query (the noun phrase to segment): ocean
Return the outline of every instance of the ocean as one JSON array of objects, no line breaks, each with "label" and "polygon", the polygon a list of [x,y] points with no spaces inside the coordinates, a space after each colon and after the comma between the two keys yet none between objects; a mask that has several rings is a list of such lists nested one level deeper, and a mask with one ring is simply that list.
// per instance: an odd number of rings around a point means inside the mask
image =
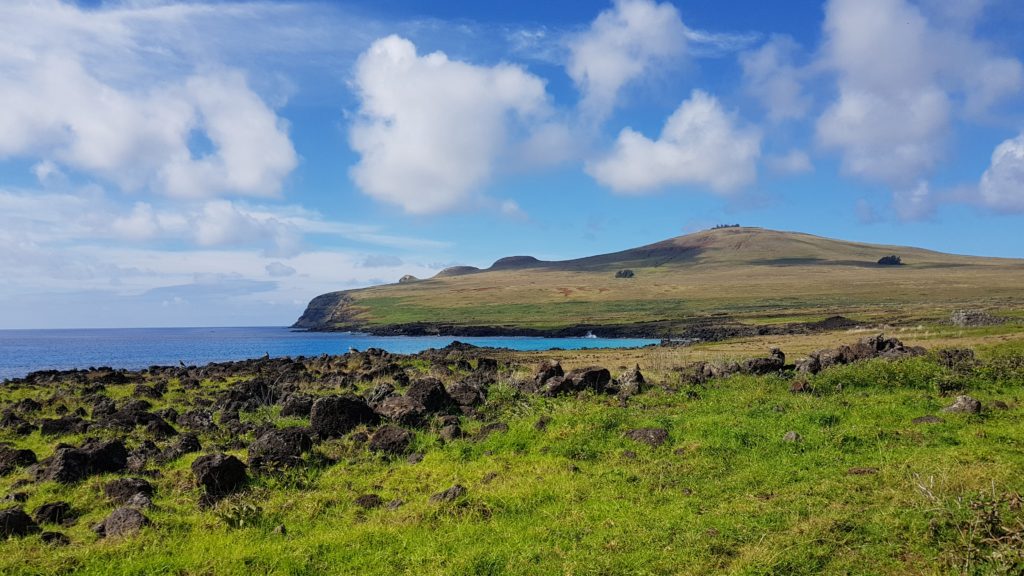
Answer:
[{"label": "ocean", "polygon": [[415,353],[431,348],[441,348],[456,340],[480,346],[528,350],[642,347],[659,341],[645,339],[503,337],[374,336],[365,334],[297,332],[281,327],[233,327],[225,328],[57,329],[23,330],[0,330],[0,380],[21,377],[32,371],[51,369],[61,370],[105,366],[117,368],[139,369],[155,365],[194,365],[261,357],[268,353],[271,357],[343,354],[351,348],[362,350],[373,347],[396,353]]}]

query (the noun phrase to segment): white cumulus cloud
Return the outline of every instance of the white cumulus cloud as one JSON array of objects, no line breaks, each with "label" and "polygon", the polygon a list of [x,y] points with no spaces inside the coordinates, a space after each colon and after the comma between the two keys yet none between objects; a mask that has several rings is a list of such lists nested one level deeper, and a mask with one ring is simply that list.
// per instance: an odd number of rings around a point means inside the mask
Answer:
[{"label": "white cumulus cloud", "polygon": [[906,0],[831,0],[826,7],[824,56],[822,64],[837,75],[838,97],[817,120],[817,140],[826,148],[839,151],[845,173],[905,190],[915,190],[914,183],[933,169],[945,154],[952,116],[962,106],[967,114],[983,114],[989,107],[1024,88],[1024,69],[1018,60],[995,55],[988,44],[972,36],[969,29],[945,26],[941,18],[933,18]]},{"label": "white cumulus cloud", "polygon": [[989,207],[1000,211],[1017,213],[1024,212],[1024,133],[1015,138],[1006,140],[997,146],[992,154],[990,167],[983,174],[979,187],[980,197],[983,203]]},{"label": "white cumulus cloud", "polygon": [[802,118],[809,112],[811,101],[803,86],[805,72],[793,63],[800,46],[789,36],[773,36],[770,40],[756,50],[741,54],[740,60],[747,92],[759,100],[773,121]]},{"label": "white cumulus cloud", "polygon": [[[0,22],[0,72],[5,87],[0,93],[0,160],[25,157],[46,168],[39,178],[67,169],[105,180],[129,191],[144,189],[179,197],[206,198],[221,195],[273,196],[298,162],[287,131],[287,126],[250,86],[242,72],[229,68],[189,66],[169,69],[161,55],[174,47],[146,44],[141,36],[141,22],[128,17],[137,10],[86,10],[46,0],[5,10]],[[198,134],[211,143],[211,150],[196,150],[189,146]],[[182,8],[168,7],[160,14],[170,22]]]},{"label": "white cumulus cloud", "polygon": [[761,135],[756,129],[741,126],[735,117],[724,110],[715,97],[696,89],[667,120],[658,139],[653,140],[630,128],[622,130],[612,151],[605,157],[587,164],[586,171],[600,183],[622,193],[640,193],[674,185],[697,185],[706,186],[719,193],[733,192],[753,182],[756,178],[756,167],[760,152]]},{"label": "white cumulus cloud", "polygon": [[451,60],[441,51],[420,56],[411,42],[397,36],[389,36],[375,42],[358,60],[353,85],[362,105],[350,131],[350,143],[361,159],[351,170],[351,176],[360,189],[374,198],[400,206],[409,213],[421,214],[442,212],[463,206],[491,178],[497,160],[507,149],[512,128],[519,126],[531,127],[551,112],[544,81],[517,66],[505,64],[489,67]]},{"label": "white cumulus cloud", "polygon": [[652,67],[683,55],[686,49],[688,31],[675,7],[669,3],[657,3],[651,0],[616,0],[613,7],[600,13],[587,30],[576,37],[569,43],[570,55],[566,70],[583,94],[580,106],[584,116],[597,121],[603,120],[614,108],[620,91],[624,86],[650,72]]}]

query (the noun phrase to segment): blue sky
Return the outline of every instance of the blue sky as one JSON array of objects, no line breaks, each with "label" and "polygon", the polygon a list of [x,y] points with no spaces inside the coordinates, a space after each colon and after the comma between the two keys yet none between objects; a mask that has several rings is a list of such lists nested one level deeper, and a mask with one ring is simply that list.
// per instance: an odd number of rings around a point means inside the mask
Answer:
[{"label": "blue sky", "polygon": [[615,2],[212,2],[39,0],[0,7],[0,328],[290,324],[311,297],[323,292],[395,281],[406,273],[426,278],[455,263],[482,266],[511,253],[559,260],[625,249],[727,222],[806,232],[838,238],[1004,257],[1024,257],[1024,13],[1013,0],[795,0],[788,3],[626,0]]}]

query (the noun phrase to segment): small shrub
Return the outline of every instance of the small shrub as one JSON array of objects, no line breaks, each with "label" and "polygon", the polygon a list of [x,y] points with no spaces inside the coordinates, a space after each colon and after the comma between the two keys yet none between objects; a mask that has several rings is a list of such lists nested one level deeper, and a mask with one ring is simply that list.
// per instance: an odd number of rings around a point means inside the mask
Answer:
[{"label": "small shrub", "polygon": [[233,529],[238,529],[252,527],[260,523],[263,516],[263,509],[254,504],[253,503],[225,503],[215,511],[216,516],[228,526]]}]

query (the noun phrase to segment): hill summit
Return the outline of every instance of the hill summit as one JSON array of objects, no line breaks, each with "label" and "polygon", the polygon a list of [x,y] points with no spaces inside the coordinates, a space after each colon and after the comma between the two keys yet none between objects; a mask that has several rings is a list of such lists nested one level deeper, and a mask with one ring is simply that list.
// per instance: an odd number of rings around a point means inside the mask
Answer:
[{"label": "hill summit", "polygon": [[[952,255],[916,248],[843,241],[806,234],[751,227],[725,227],[685,235],[613,253],[561,261],[542,261],[529,256],[502,257],[486,270],[467,266],[448,269],[427,280],[330,293],[316,297],[293,327],[314,330],[360,330],[380,334],[443,334],[488,335],[511,334],[572,335],[593,331],[600,335],[669,336],[696,322],[721,321],[768,325],[788,319],[820,319],[834,315],[857,315],[866,319],[893,319],[913,309],[940,315],[969,302],[1020,302],[1024,297],[1019,288],[1024,282],[1024,260]],[[879,263],[894,255],[902,261],[900,267]]]}]

